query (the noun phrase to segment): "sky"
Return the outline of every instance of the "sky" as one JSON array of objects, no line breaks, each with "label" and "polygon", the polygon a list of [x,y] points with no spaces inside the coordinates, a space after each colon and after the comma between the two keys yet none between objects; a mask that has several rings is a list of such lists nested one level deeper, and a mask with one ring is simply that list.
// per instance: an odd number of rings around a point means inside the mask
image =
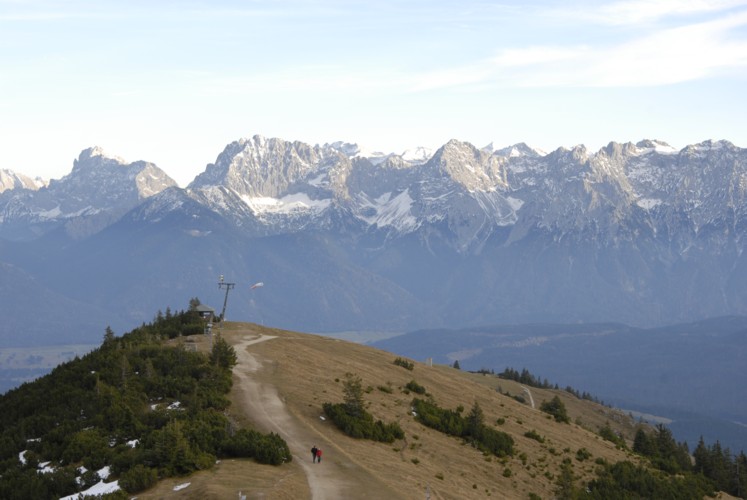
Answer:
[{"label": "sky", "polygon": [[0,0],[0,168],[48,179],[68,175],[82,149],[95,146],[127,161],[152,161],[184,187],[215,159],[229,142],[256,135],[318,144],[346,141],[368,150],[399,153],[418,146],[437,148],[451,139],[501,147],[523,142],[546,151],[583,144],[594,152],[612,141],[662,140],[677,148],[707,140],[726,140],[747,148],[747,0],[620,0],[616,1],[340,0],[146,0]]}]

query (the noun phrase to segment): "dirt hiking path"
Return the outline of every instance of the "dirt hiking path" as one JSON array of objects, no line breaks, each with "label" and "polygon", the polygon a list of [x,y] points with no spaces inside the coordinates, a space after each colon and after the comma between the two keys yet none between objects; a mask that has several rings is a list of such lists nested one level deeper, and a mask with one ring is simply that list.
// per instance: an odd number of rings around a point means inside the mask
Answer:
[{"label": "dirt hiking path", "polygon": [[[276,336],[246,334],[235,347],[238,362],[234,369],[234,373],[239,380],[239,389],[244,396],[242,400],[243,408],[256,425],[265,431],[278,433],[287,443],[296,463],[300,464],[306,475],[312,500],[360,499],[387,499],[398,498],[397,494],[376,480],[349,459],[340,448],[336,446],[290,413],[273,386],[261,383],[251,375],[263,368],[260,362],[250,351],[252,345],[260,342],[271,341]],[[322,463],[312,463],[310,449],[314,444],[323,450]]]}]

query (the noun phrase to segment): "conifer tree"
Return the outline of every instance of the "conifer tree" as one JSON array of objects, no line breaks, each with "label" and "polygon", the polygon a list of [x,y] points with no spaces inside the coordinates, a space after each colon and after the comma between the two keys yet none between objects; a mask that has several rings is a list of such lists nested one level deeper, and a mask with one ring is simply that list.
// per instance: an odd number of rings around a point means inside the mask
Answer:
[{"label": "conifer tree", "polygon": [[234,348],[227,343],[219,334],[214,341],[210,357],[211,363],[212,363],[221,367],[230,369],[237,364],[237,356]]},{"label": "conifer tree", "polygon": [[114,342],[115,338],[115,334],[111,327],[107,326],[105,330],[105,333],[103,339],[103,344],[105,347],[109,346]]},{"label": "conifer tree", "polygon": [[483,433],[484,421],[485,420],[484,413],[478,402],[476,400],[471,410],[466,419],[466,433],[474,439],[479,441]]},{"label": "conifer tree", "polygon": [[346,411],[350,416],[359,417],[364,414],[364,404],[362,382],[360,376],[350,373],[346,373],[343,385],[344,403]]}]

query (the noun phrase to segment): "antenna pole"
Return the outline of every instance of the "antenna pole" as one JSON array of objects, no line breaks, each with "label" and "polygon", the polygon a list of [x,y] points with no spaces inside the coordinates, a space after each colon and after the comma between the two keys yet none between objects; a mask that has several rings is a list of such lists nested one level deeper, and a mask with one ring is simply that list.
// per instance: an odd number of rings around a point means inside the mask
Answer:
[{"label": "antenna pole", "polygon": [[224,281],[224,275],[220,275],[218,286],[220,290],[225,288],[225,294],[223,306],[222,311],[220,317],[220,329],[222,333],[222,327],[225,317],[225,311],[226,311],[228,295],[230,290],[235,287],[235,283],[229,283]]}]

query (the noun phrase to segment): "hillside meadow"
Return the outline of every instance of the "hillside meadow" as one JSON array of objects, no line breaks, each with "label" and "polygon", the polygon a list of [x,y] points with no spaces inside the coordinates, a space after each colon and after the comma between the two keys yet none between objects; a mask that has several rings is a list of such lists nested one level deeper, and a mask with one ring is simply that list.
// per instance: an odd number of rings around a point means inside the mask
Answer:
[{"label": "hillside meadow", "polygon": [[[596,461],[637,461],[636,456],[599,437],[598,430],[607,423],[626,438],[630,447],[636,423],[627,415],[592,402],[580,400],[563,391],[530,388],[536,407],[557,395],[565,404],[572,423],[558,423],[546,414],[511,397],[524,393],[521,385],[489,375],[467,373],[447,366],[428,366],[413,360],[413,370],[394,364],[395,354],[327,337],[266,328],[258,325],[228,323],[221,335],[232,346],[262,335],[275,338],[245,347],[260,367],[251,376],[262,385],[274,387],[290,417],[289,425],[308,438],[308,448],[315,444],[324,449],[324,462],[318,466],[345,470],[349,491],[357,498],[422,498],[429,492],[432,499],[496,498],[553,498],[563,461],[570,461],[577,484],[593,479]],[[249,498],[295,499],[312,497],[304,470],[308,456],[294,456],[293,462],[280,467],[262,466],[250,460],[228,460],[219,462],[213,469],[184,478],[168,479],[138,498],[221,498],[241,492]],[[448,436],[420,424],[414,417],[410,403],[415,395],[404,387],[414,379],[440,407],[454,409],[462,405],[467,413],[476,402],[483,410],[486,424],[509,434],[514,439],[514,455],[501,458],[483,453],[457,438]],[[322,403],[342,401],[345,374],[359,375],[363,383],[366,408],[377,419],[399,423],[406,437],[390,444],[347,438],[323,416]],[[258,402],[249,400],[237,372],[248,369],[241,362],[235,367],[230,415],[236,422],[253,425],[267,432],[253,416]],[[184,342],[188,349],[208,350],[209,338],[196,336],[172,341]]]}]

